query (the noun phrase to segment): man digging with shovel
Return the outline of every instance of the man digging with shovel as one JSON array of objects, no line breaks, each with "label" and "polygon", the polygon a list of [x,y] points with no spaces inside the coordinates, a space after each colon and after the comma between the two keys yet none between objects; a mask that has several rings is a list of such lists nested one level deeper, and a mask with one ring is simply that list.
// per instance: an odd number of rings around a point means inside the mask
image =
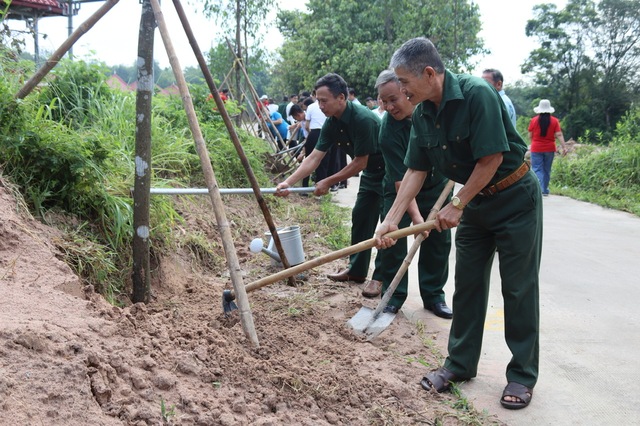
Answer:
[{"label": "man digging with shovel", "polygon": [[[383,219],[395,201],[397,190],[407,169],[403,162],[406,155],[411,128],[411,117],[414,106],[401,91],[400,83],[392,70],[385,70],[379,75],[375,86],[387,113],[383,116],[379,138],[385,165],[385,176],[383,182],[384,199],[383,210]],[[442,232],[433,232],[421,243],[418,265],[418,278],[420,293],[424,308],[445,319],[451,319],[453,314],[450,308],[446,305],[443,288],[448,278],[448,260],[451,244],[451,231],[447,230]],[[363,297],[377,297],[381,291],[386,292],[407,253],[407,238],[403,238],[390,248],[379,251],[375,261],[375,269],[372,278],[363,289]],[[399,227],[422,223],[427,216],[446,185],[448,180],[438,172],[430,172],[415,199],[411,201],[407,210],[399,223]],[[383,312],[396,314],[407,298],[408,274],[404,274]],[[445,201],[450,202],[450,192]]]},{"label": "man digging with shovel", "polygon": [[420,189],[428,171],[433,167],[449,178],[465,185],[436,216],[435,228],[440,231],[457,227],[456,239],[455,290],[453,298],[454,314],[448,342],[448,355],[443,366],[426,374],[420,383],[424,389],[439,392],[449,391],[451,383],[476,378],[489,294],[490,274],[494,256],[498,252],[504,308],[505,340],[513,356],[506,368],[507,384],[500,399],[501,406],[510,409],[521,409],[529,405],[538,378],[539,360],[539,272],[542,244],[542,197],[537,179],[524,160],[527,147],[510,120],[506,109],[497,92],[480,78],[446,71],[435,46],[427,38],[415,38],[406,42],[394,53],[390,64],[410,102],[417,106],[413,114],[413,126],[405,163],[408,167],[394,204],[375,233],[379,249],[393,245],[393,239],[380,237],[395,228]]}]

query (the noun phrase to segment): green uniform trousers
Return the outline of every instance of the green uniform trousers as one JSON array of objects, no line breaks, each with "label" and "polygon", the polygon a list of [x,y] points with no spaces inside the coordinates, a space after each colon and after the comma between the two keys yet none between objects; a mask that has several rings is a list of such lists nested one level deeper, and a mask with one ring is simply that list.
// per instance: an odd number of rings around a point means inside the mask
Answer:
[{"label": "green uniform trousers", "polygon": [[497,250],[498,255],[504,305],[505,341],[513,355],[506,369],[507,381],[513,381],[532,388],[536,385],[539,363],[539,273],[543,230],[541,191],[535,174],[531,170],[515,184],[492,196],[476,196],[465,208],[461,222],[456,231],[455,291],[453,298],[453,316],[448,345],[449,353],[444,366],[460,378],[471,378],[476,376],[480,355],[489,294],[490,276],[494,255]]},{"label": "green uniform trousers", "polygon": [[[383,203],[383,193],[382,182],[384,175],[384,168],[383,170],[372,172],[365,170],[361,173],[359,190],[356,199],[352,212],[351,244],[353,245],[369,239],[373,236],[381,215]],[[350,256],[349,269],[351,275],[356,276],[364,277],[368,276],[371,257],[371,248]]]},{"label": "green uniform trousers", "polygon": [[[440,232],[434,231],[430,232],[429,237],[421,243],[418,258],[418,281],[421,298],[425,307],[444,301],[444,293],[443,288],[447,281],[449,272],[448,261],[451,245],[451,230]],[[407,254],[407,238],[398,239],[394,246],[379,251],[375,261],[376,267],[372,278],[383,283],[383,295],[391,283]],[[431,188],[422,190],[415,198],[423,218],[426,218],[436,202],[448,180],[443,180],[443,182]],[[408,273],[405,273],[389,301],[390,305],[400,308],[407,298],[408,286]],[[396,198],[396,193],[386,195],[384,201],[383,218],[387,214]],[[397,226],[403,228],[411,225],[411,219],[406,212]],[[450,201],[451,195],[450,193],[445,204]]]}]

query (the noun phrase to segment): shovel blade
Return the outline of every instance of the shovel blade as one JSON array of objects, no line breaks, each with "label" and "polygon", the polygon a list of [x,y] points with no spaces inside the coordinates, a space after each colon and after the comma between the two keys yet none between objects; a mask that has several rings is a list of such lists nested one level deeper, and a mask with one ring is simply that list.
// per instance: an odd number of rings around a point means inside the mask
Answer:
[{"label": "shovel blade", "polygon": [[382,313],[375,317],[374,316],[375,310],[363,306],[347,323],[348,326],[352,328],[355,334],[366,338],[366,340],[371,340],[376,337],[392,323],[395,317],[395,314],[389,313]]}]

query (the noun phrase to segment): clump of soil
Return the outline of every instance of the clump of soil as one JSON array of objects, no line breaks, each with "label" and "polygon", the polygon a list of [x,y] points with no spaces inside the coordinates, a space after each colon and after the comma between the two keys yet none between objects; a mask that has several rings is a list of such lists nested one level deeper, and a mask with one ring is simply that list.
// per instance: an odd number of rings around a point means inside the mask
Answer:
[{"label": "clump of soil", "polygon": [[[363,304],[374,308],[377,301],[362,300],[360,285],[333,283],[324,278],[325,273],[343,265],[336,262],[308,272],[299,286],[291,287],[282,282],[248,294],[260,347],[254,348],[245,336],[237,312],[226,318],[222,311],[222,290],[232,287],[224,263],[208,268],[195,261],[192,252],[184,249],[163,257],[153,275],[153,300],[149,305],[137,304],[122,308],[111,306],[90,287],[85,286],[59,258],[54,242],[60,237],[56,231],[16,211],[16,200],[0,183],[0,411],[7,424],[88,425],[365,425],[452,424],[463,423],[451,405],[455,397],[425,392],[418,383],[424,371],[439,362],[424,341],[433,337],[421,334],[401,313],[384,333],[371,342],[363,342],[344,326]],[[246,284],[277,271],[267,256],[248,253],[249,229],[259,237],[266,228],[263,217],[251,197],[228,200],[227,215],[230,221],[241,217],[245,227],[235,241]],[[192,205],[184,209],[187,227],[196,227],[211,239],[220,239],[211,213],[203,206]],[[303,237],[306,253],[327,253],[321,238]],[[318,208],[315,199],[295,199],[310,209]]]}]

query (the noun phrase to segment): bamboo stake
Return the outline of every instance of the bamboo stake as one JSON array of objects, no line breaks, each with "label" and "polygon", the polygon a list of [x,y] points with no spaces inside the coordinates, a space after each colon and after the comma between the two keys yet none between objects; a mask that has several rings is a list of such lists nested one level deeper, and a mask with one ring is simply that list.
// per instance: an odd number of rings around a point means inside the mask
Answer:
[{"label": "bamboo stake", "polygon": [[[155,16],[180,92],[201,164],[221,236],[233,286],[236,291],[241,322],[245,333],[257,349],[259,344],[246,292],[245,292],[239,263],[233,241],[229,223],[226,218],[224,207],[219,191],[218,186],[204,140],[202,135],[188,87],[171,41],[165,21],[158,0],[150,0]],[[217,91],[214,95],[216,102],[222,103]]]},{"label": "bamboo stake", "polygon": [[[241,58],[237,58],[238,65],[242,72],[249,88],[249,90],[253,97],[256,105],[259,103],[262,105],[258,96],[257,92],[252,84],[247,72],[244,66]],[[263,126],[263,130],[270,134],[270,132],[266,125],[266,121],[269,121],[275,130],[275,126],[268,115],[265,120],[263,112],[258,116]],[[282,142],[284,147],[284,142],[280,136],[276,128],[276,139],[279,138]],[[228,39],[226,39],[229,49],[233,52],[232,46]],[[274,147],[276,152],[279,150],[276,143]]]},{"label": "bamboo stake", "polygon": [[[229,116],[223,101],[221,99],[205,60],[198,46],[181,4],[179,0],[173,0],[173,2],[191,46],[198,62],[221,115],[222,116],[232,141],[252,187],[257,201],[260,207],[270,232],[284,268],[289,268],[290,266],[283,248],[275,225],[265,200],[262,195],[258,182],[253,172],[250,164],[245,154],[237,134]],[[292,277],[289,281],[290,285],[295,286],[295,279]]]},{"label": "bamboo stake", "polygon": [[30,79],[25,84],[16,94],[14,98],[22,99],[29,95],[41,80],[57,65],[60,60],[82,36],[87,32],[114,6],[120,1],[118,0],[107,0],[100,8],[76,29],[61,45]]}]

